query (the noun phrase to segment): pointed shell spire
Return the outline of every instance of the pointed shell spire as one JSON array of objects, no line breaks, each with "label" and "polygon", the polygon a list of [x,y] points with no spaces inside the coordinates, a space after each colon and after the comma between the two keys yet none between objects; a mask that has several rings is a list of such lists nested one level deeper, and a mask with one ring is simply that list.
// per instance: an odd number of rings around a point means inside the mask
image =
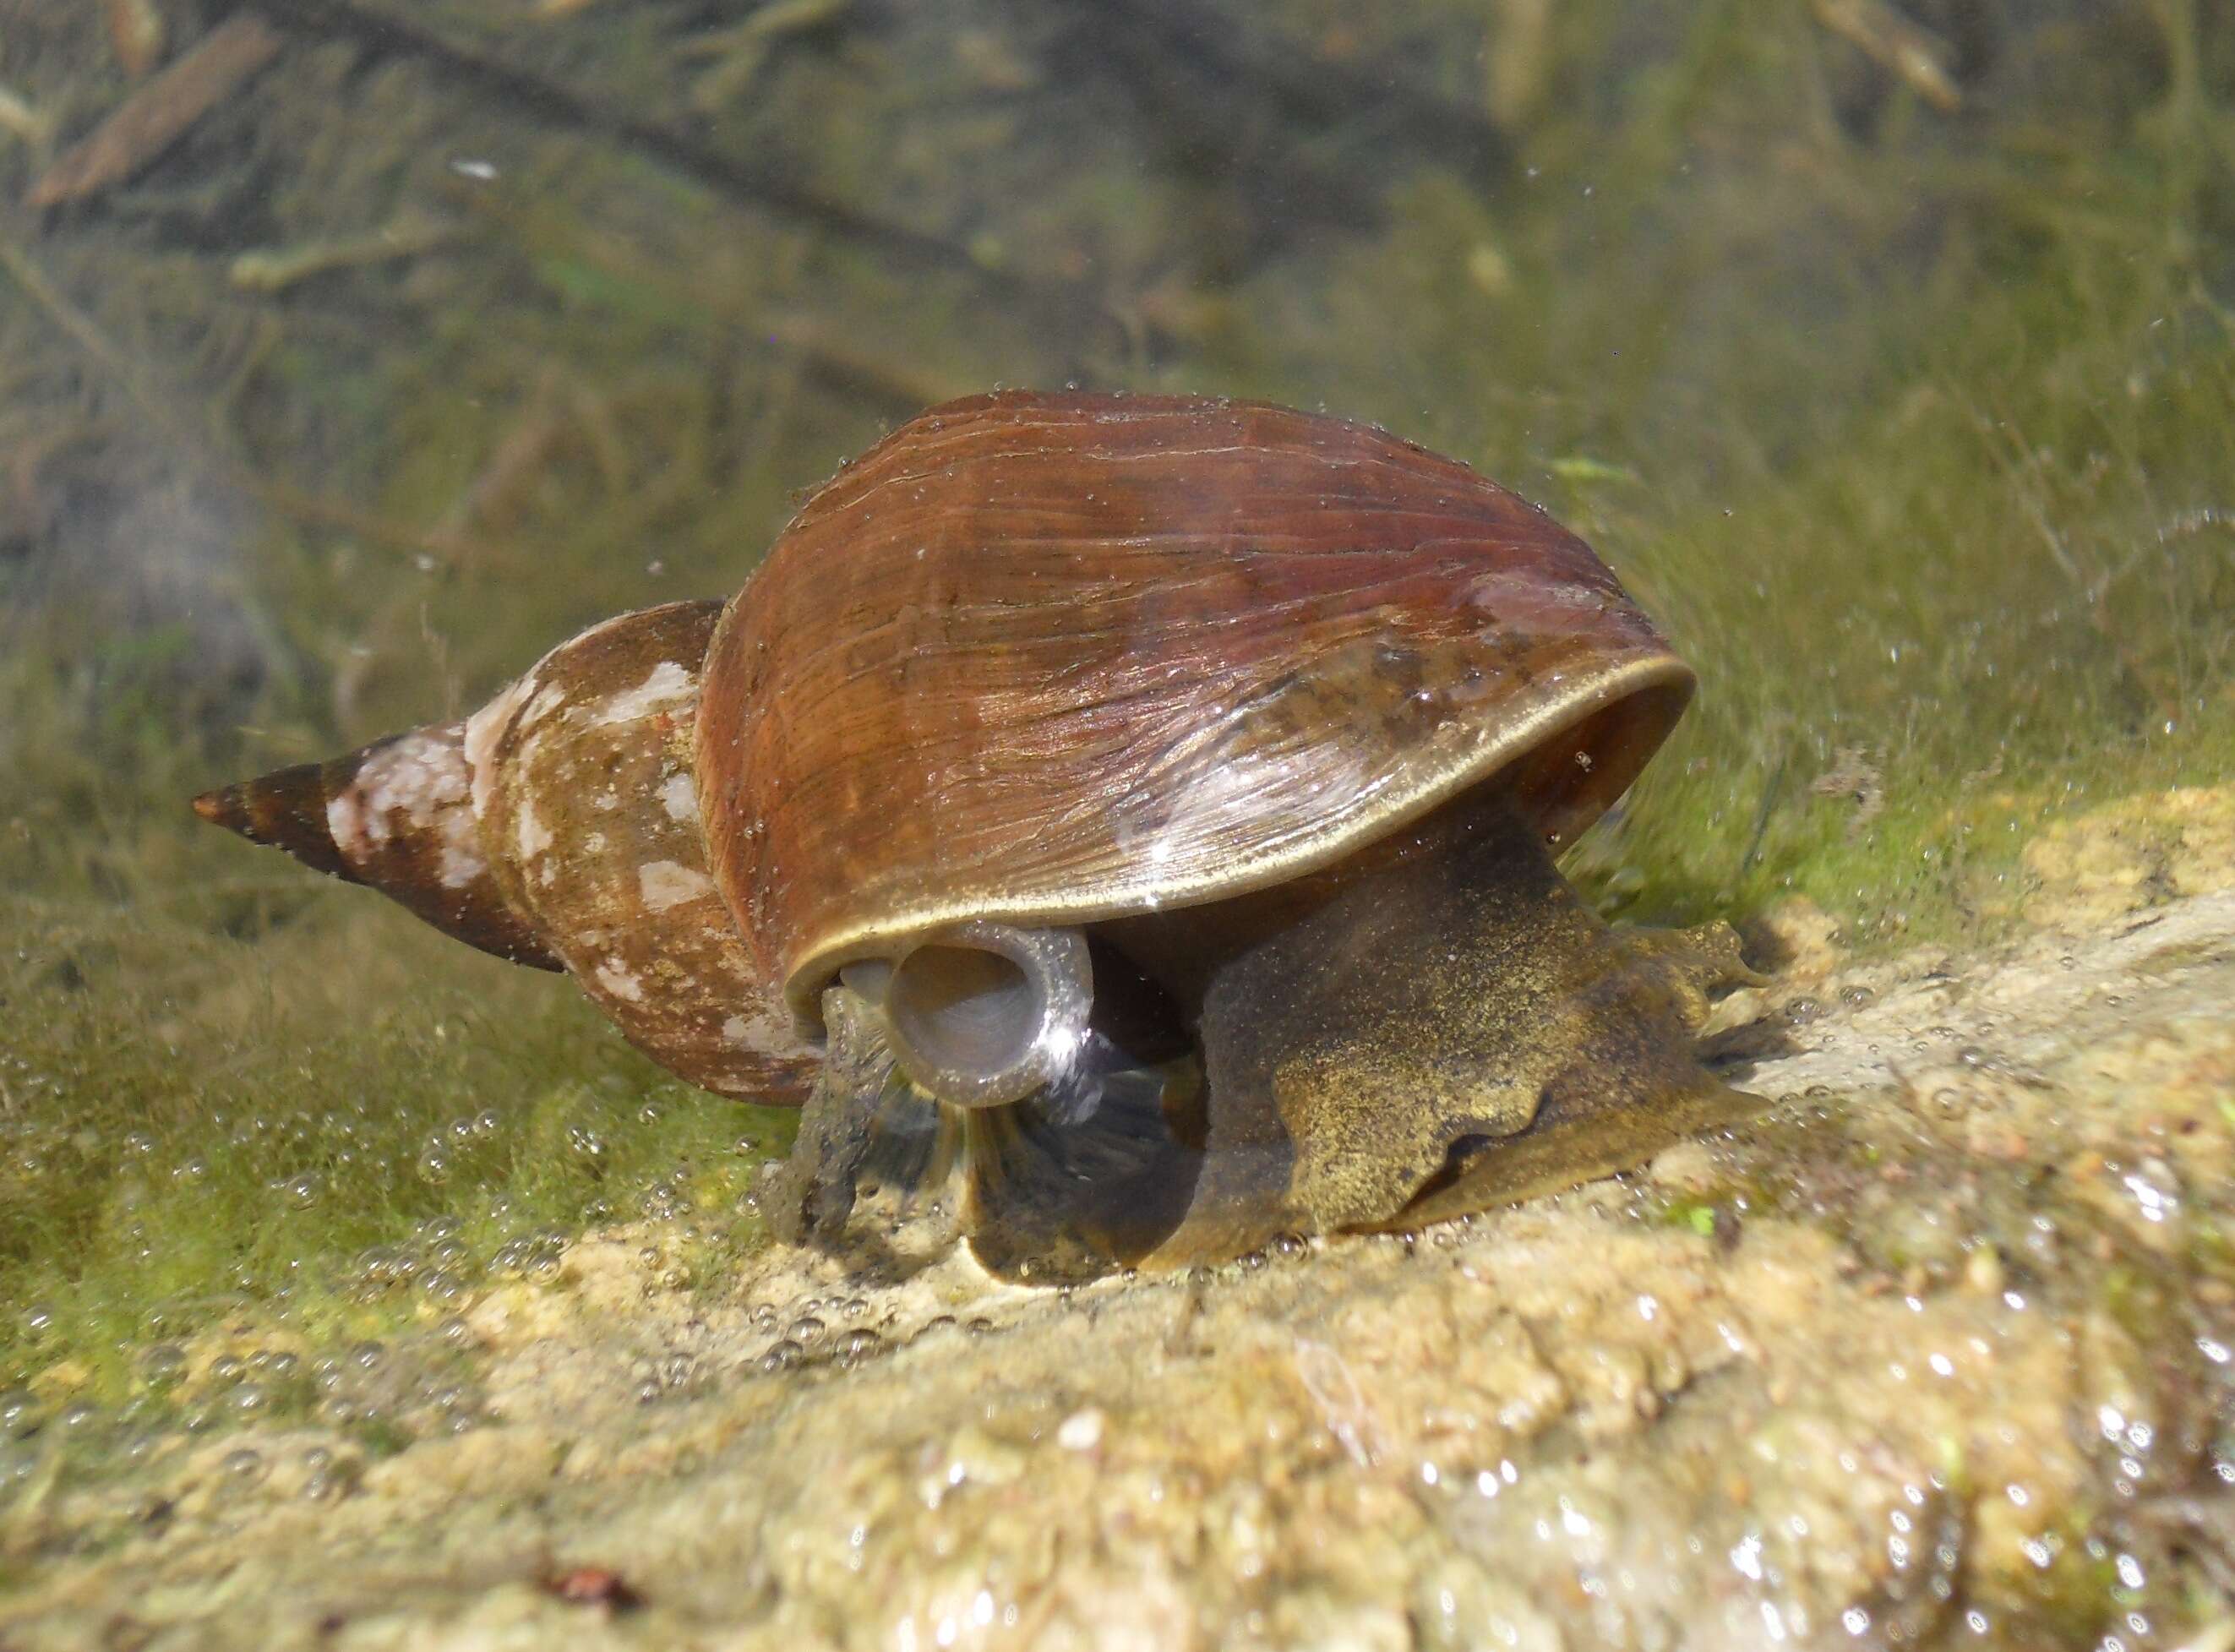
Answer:
[{"label": "pointed shell spire", "polygon": [[811,1084],[816,1062],[777,990],[739,935],[708,868],[690,764],[701,664],[721,603],[678,602],[608,620],[558,646],[467,720],[410,731],[327,763],[294,767],[196,797],[199,815],[332,875],[376,888],[448,934],[501,957],[568,973],[633,1044],[678,1076],[726,1095],[757,1101],[796,1101]]},{"label": "pointed shell spire", "polygon": [[471,801],[471,768],[464,750],[467,724],[458,722],[410,730],[323,763],[297,765],[202,794],[192,801],[196,813],[256,842],[274,847],[328,875],[374,888],[453,937],[501,958],[554,971],[563,966],[539,938],[528,917],[508,899],[481,844]]}]

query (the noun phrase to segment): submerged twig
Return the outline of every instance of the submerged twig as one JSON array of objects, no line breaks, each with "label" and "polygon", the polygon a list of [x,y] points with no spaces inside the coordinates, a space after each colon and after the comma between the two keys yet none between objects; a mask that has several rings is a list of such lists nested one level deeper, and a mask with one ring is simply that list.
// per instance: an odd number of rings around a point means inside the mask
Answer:
[{"label": "submerged twig", "polygon": [[716,58],[715,64],[698,77],[691,94],[694,107],[712,114],[741,95],[758,75],[771,53],[783,38],[820,28],[838,19],[849,9],[853,0],[773,0],[749,15],[744,22],[694,40],[684,48],[685,55]]},{"label": "submerged twig", "polygon": [[1813,10],[1819,23],[1891,73],[1936,109],[1950,113],[1961,107],[1962,96],[1946,65],[1948,49],[1938,38],[1883,0],[1814,0]]},{"label": "submerged twig", "polygon": [[1766,781],[1746,849],[1741,857],[1739,869],[1741,878],[1750,872],[1760,858],[1769,825],[1780,796],[1788,763],[1788,755],[1781,751]]},{"label": "submerged twig", "polygon": [[104,8],[112,50],[128,78],[137,81],[145,77],[162,57],[167,37],[165,17],[152,0],[105,0]]},{"label": "submerged twig", "polygon": [[355,267],[413,257],[440,246],[456,235],[454,230],[430,220],[408,213],[393,222],[364,235],[316,241],[289,247],[257,249],[238,255],[228,270],[228,279],[235,287],[262,292],[279,292],[299,281],[338,269]]},{"label": "submerged twig", "polygon": [[53,121],[51,115],[37,109],[17,94],[4,87],[0,87],[0,128],[35,145],[43,145],[52,134]]},{"label": "submerged twig", "polygon": [[211,109],[272,60],[285,38],[253,10],[240,10],[205,37],[193,49],[134,94],[95,130],[59,158],[33,185],[26,203],[37,209],[94,195],[134,174],[161,155]]}]

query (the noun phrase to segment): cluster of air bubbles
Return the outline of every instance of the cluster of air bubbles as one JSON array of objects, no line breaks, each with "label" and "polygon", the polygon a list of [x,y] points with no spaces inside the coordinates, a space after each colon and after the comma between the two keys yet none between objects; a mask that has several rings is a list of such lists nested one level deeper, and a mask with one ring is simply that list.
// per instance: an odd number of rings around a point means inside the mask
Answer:
[{"label": "cluster of air bubbles", "polygon": [[563,1229],[546,1228],[506,1241],[491,1255],[489,1272],[497,1277],[547,1281],[554,1279],[560,1275],[568,1236]]},{"label": "cluster of air bubbles", "polygon": [[323,1355],[312,1362],[309,1373],[316,1395],[314,1417],[330,1426],[389,1439],[463,1432],[483,1421],[482,1401],[473,1384],[462,1377],[456,1354],[470,1339],[469,1334],[454,1337],[447,1319],[431,1339],[419,1336],[394,1345],[375,1339],[363,1340],[338,1353]]},{"label": "cluster of air bubbles", "polygon": [[[826,1365],[847,1371],[874,1359],[888,1347],[887,1336],[877,1328],[863,1322],[875,1312],[875,1305],[864,1295],[807,1297],[782,1305],[764,1302],[752,1308],[747,1317],[751,1327],[769,1339],[754,1363],[761,1373],[771,1374],[809,1365]],[[918,1333],[954,1325],[953,1317],[943,1315],[922,1327]]]},{"label": "cluster of air bubbles", "polygon": [[474,1289],[487,1282],[516,1280],[543,1283],[558,1278],[571,1231],[552,1224],[515,1234],[484,1252],[466,1241],[457,1217],[444,1214],[423,1222],[409,1242],[377,1245],[360,1252],[355,1260],[351,1281],[354,1295],[364,1301],[409,1291],[438,1309],[454,1310],[464,1305]]}]

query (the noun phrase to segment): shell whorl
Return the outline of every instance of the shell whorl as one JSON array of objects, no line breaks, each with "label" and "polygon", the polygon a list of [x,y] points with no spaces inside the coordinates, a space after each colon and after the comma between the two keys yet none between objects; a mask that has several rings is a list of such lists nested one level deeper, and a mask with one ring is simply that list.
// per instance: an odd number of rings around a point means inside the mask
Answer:
[{"label": "shell whorl", "polygon": [[726,906],[709,866],[691,757],[703,659],[723,604],[711,600],[669,604],[606,620],[555,648],[470,721],[467,744],[475,763],[474,810],[503,891],[593,1000],[637,1046],[677,1074],[720,1093],[761,1101],[796,1101],[811,1085],[819,1058],[798,1036],[794,1018]]},{"label": "shell whorl", "polygon": [[294,766],[195,798],[201,816],[338,876],[376,888],[448,934],[500,957],[567,973],[633,1044],[678,1075],[726,1095],[761,1101],[796,1101],[812,1083],[816,1054],[799,1039],[790,1012],[739,934],[709,870],[690,761],[701,665],[720,602],[675,603],[608,620],[557,646],[467,720],[410,731],[324,764]]},{"label": "shell whorl", "polygon": [[498,957],[552,971],[564,967],[539,935],[531,918],[508,897],[483,847],[472,802],[472,767],[466,751],[468,724],[462,721],[410,730],[322,763],[296,765],[202,794],[192,801],[197,814],[255,842],[277,848],[324,873],[377,890],[448,934]]}]

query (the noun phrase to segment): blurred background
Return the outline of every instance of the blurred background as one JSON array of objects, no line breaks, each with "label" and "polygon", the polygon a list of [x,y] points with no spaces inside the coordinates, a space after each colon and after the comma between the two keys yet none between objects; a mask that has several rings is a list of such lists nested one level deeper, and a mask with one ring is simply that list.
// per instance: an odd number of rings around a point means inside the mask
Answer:
[{"label": "blurred background", "polygon": [[[1691,921],[1806,895],[1859,947],[1989,937],[2019,900],[2017,850],[2042,821],[2101,799],[2235,769],[2235,13],[2208,0],[0,0],[0,1391],[73,1381],[155,1405],[175,1338],[232,1315],[333,1340],[436,1322],[482,1279],[547,1267],[583,1223],[651,1213],[684,1224],[683,1284],[757,1239],[749,1182],[790,1124],[669,1081],[621,1046],[566,984],[474,955],[383,904],[198,824],[184,800],[201,788],[465,711],[575,628],[632,606],[734,590],[806,488],[925,404],[995,385],[1144,387],[1259,396],[1381,423],[1505,481],[1589,537],[1702,672],[1700,703],[1625,808],[1576,849],[1570,869],[1611,914]],[[311,1403],[292,1366],[255,1404]]]}]

